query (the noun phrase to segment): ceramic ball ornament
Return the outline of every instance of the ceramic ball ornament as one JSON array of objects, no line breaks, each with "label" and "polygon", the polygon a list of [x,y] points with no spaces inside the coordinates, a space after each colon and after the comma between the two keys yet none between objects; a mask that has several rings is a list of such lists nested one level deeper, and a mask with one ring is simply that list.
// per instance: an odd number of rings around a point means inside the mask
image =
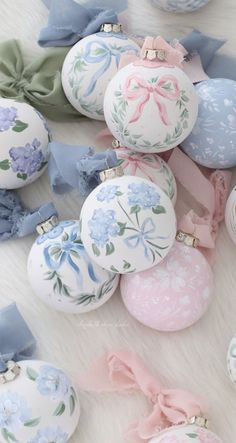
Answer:
[{"label": "ceramic ball ornament", "polygon": [[40,177],[46,168],[49,156],[48,144],[49,142],[49,132],[46,121],[39,112],[27,103],[21,103],[11,99],[0,98],[0,143],[1,147],[0,152],[0,189],[15,189],[20,188],[31,183]]},{"label": "ceramic ball ornament", "polygon": [[155,38],[147,37],[141,52],[141,57],[118,71],[107,87],[104,100],[104,114],[107,125],[114,137],[124,146],[132,150],[145,153],[158,153],[174,148],[189,135],[196,121],[198,110],[198,99],[193,84],[180,67],[184,56],[181,50],[173,48],[160,37]]},{"label": "ceramic ball ornament", "polygon": [[114,76],[118,70],[121,55],[128,53],[138,54],[140,50],[139,46],[125,35],[120,24],[103,24],[102,31],[84,38],[74,45],[67,55],[64,62],[62,72],[62,85],[67,98],[74,108],[87,117],[98,120],[104,120],[103,105],[105,91],[109,82]]},{"label": "ceramic ball ornament", "polygon": [[213,293],[213,274],[210,266],[201,252],[194,245],[195,238],[179,232],[176,237],[183,240],[175,242],[170,252],[160,264],[148,270],[132,275],[123,275],[121,279],[121,293],[123,301],[130,314],[140,322],[149,327],[161,331],[167,331],[171,332],[181,330],[190,326],[197,322],[205,313],[211,300]]},{"label": "ceramic ball ornament", "polygon": [[39,443],[43,442],[48,443],[55,442],[66,443],[74,432],[78,424],[80,413],[80,409],[79,400],[75,388],[66,374],[60,369],[48,363],[37,360],[24,360],[17,363],[12,361],[8,362],[8,368],[6,372],[0,373],[0,424],[1,428],[0,443],[5,443],[10,441],[14,441],[32,443]]},{"label": "ceramic ball ornament", "polygon": [[[193,441],[196,443],[223,443],[221,439],[218,436],[208,429],[204,427],[197,424],[185,424],[187,425],[173,426],[166,430],[161,432],[155,437],[148,441],[148,443],[192,443]],[[200,417],[199,420],[205,420]]]},{"label": "ceramic ball ornament", "polygon": [[234,187],[229,196],[227,201],[225,213],[225,221],[227,229],[231,239],[236,245],[236,187]]},{"label": "ceramic ball ornament", "polygon": [[190,135],[181,143],[181,147],[187,155],[197,163],[204,166],[215,169],[222,169],[232,167],[236,165],[236,143],[235,139],[236,123],[236,82],[229,79],[209,79],[200,83],[195,86],[199,99],[199,111],[196,123]]},{"label": "ceramic ball ornament", "polygon": [[80,231],[80,222],[73,220],[63,221],[59,222],[52,217],[52,219],[41,224],[37,228],[41,235],[37,238],[32,247],[28,259],[28,279],[35,293],[44,303],[57,310],[73,314],[78,314],[94,310],[98,308],[106,302],[114,293],[119,283],[119,276],[110,271],[100,268],[96,263],[92,262],[85,249],[81,240]]},{"label": "ceramic ball ornament", "polygon": [[103,182],[94,189],[84,202],[81,212],[81,238],[85,248],[92,260],[105,269],[119,274],[134,273],[149,268],[160,262],[167,254],[173,245],[176,232],[176,218],[172,203],[168,196],[155,184],[143,178],[134,176],[123,176],[123,168],[119,166],[102,172],[100,176]]},{"label": "ceramic ball ornament", "polygon": [[195,11],[199,9],[208,4],[210,0],[152,0],[152,3],[156,6],[168,12],[183,13]]},{"label": "ceramic ball ornament", "polygon": [[177,197],[177,187],[175,178],[170,168],[166,162],[160,157],[156,154],[145,154],[133,151],[124,147],[120,147],[117,149],[113,149],[116,153],[119,163],[122,167],[125,175],[137,176],[151,181],[160,187],[172,201],[173,205],[175,205]]}]

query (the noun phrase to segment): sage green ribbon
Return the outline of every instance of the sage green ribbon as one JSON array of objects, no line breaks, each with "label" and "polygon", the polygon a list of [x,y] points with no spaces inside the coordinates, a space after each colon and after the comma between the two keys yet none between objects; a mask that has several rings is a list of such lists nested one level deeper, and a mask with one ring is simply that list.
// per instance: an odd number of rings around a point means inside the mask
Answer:
[{"label": "sage green ribbon", "polygon": [[0,43],[0,96],[4,98],[11,98],[21,102],[23,101],[27,102],[36,108],[47,118],[58,121],[69,119],[81,118],[81,114],[70,105],[63,91],[61,80],[61,72],[63,63],[68,51],[71,48],[57,48],[45,50],[44,54],[25,66],[20,45],[17,40],[8,40]]}]

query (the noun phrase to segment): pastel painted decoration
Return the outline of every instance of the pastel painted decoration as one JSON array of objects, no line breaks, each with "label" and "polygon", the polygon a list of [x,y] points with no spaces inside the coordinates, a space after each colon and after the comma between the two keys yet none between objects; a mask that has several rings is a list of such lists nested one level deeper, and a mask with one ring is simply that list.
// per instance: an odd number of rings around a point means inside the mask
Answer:
[{"label": "pastel painted decoration", "polygon": [[118,70],[121,55],[129,53],[136,54],[140,51],[140,47],[120,31],[120,24],[103,25],[107,31],[103,31],[86,37],[73,46],[67,55],[64,62],[62,72],[62,83],[65,94],[69,102],[82,114],[90,118],[98,120],[104,120],[103,104],[105,91],[109,83]]},{"label": "pastel painted decoration", "polygon": [[231,381],[235,384],[236,384],[236,334],[232,339],[229,345],[227,357],[227,366]]},{"label": "pastel painted decoration", "polygon": [[140,177],[123,176],[114,178],[109,181],[105,181],[92,191],[85,201],[81,211],[81,237],[85,248],[91,259],[107,270],[120,274],[133,273],[153,267],[167,255],[173,244],[176,232],[176,219],[172,202],[162,189],[153,183]]},{"label": "pastel painted decoration", "polygon": [[119,276],[110,271],[101,268],[91,260],[86,251],[81,240],[80,231],[80,221],[69,220],[60,222],[50,230],[39,236],[34,243],[31,249],[28,259],[28,279],[35,293],[44,303],[57,310],[73,314],[77,314],[95,310],[105,303],[114,294],[119,282]]},{"label": "pastel painted decoration", "polygon": [[150,180],[161,188],[172,201],[173,205],[175,205],[177,197],[177,187],[175,178],[170,168],[166,162],[160,157],[156,154],[145,154],[137,152],[131,150],[126,148],[121,147],[115,150],[119,163],[122,167],[125,175],[137,176],[143,178]]},{"label": "pastel painted decoration", "polygon": [[200,83],[195,86],[199,99],[199,111],[196,123],[191,133],[187,139],[182,142],[181,146],[185,153],[196,162],[201,165],[211,168],[217,168],[222,169],[232,167],[236,165],[236,142],[235,138],[236,128],[236,82],[228,79],[210,79]]},{"label": "pastel painted decoration", "polygon": [[181,330],[190,326],[197,322],[205,313],[210,303],[213,293],[213,274],[210,266],[204,256],[199,250],[176,241],[168,255],[161,263],[150,269],[133,275],[123,275],[121,278],[121,293],[123,301],[130,314],[140,322],[149,327],[161,331],[176,331]]},{"label": "pastel painted decoration", "polygon": [[174,148],[186,138],[192,130],[197,117],[198,107],[198,99],[194,88],[190,80],[180,67],[184,56],[182,50],[173,48],[160,37],[155,38],[147,37],[141,52],[141,57],[121,69],[110,82],[106,91],[104,101],[104,112],[107,125],[114,137],[119,141],[121,145],[136,151],[144,153],[158,153]]},{"label": "pastel painted decoration", "polygon": [[1,147],[0,152],[0,189],[13,189],[20,188],[31,183],[39,178],[44,171],[47,165],[49,157],[49,153],[48,146],[50,133],[45,119],[35,108],[25,103],[19,103],[12,99],[8,99],[0,98],[0,143]]},{"label": "pastel painted decoration", "polygon": [[156,6],[166,11],[178,13],[183,13],[195,11],[208,4],[210,0],[152,0],[152,3]]},{"label": "pastel painted decoration", "polygon": [[225,221],[228,232],[232,240],[236,245],[236,186],[231,192],[229,197],[227,201],[225,213]]},{"label": "pastel painted decoration", "polygon": [[182,425],[180,426],[174,426],[160,433],[155,437],[148,441],[148,443],[192,443],[194,440],[194,443],[223,443],[221,439],[215,434],[209,430],[199,426],[195,425]]}]

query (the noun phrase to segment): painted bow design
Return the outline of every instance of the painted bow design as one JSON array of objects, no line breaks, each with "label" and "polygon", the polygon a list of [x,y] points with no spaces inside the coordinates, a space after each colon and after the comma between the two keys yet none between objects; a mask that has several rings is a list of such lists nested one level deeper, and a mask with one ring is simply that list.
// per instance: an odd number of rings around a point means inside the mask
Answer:
[{"label": "painted bow design", "polygon": [[[160,101],[160,97],[173,101],[177,100],[180,96],[180,91],[178,83],[176,78],[172,75],[164,75],[154,83],[148,83],[143,79],[134,75],[130,75],[127,80],[124,89],[124,94],[126,99],[132,100],[136,100],[140,98],[141,100],[129,122],[129,123],[133,123],[139,120],[142,114],[144,108],[146,104],[150,99],[152,93],[155,102],[158,108],[163,124],[167,126],[170,125],[167,110],[165,104]],[[136,84],[135,88],[131,86],[132,82]],[[170,89],[172,85],[173,89]]]},{"label": "painted bow design", "polygon": [[[113,56],[115,59],[116,65],[118,69],[121,55],[126,52],[137,52],[135,48],[131,45],[126,45],[122,47],[112,46],[104,42],[90,41],[86,46],[84,53],[84,60],[88,63],[99,63],[104,61],[103,65],[98,69],[92,77],[89,86],[84,94],[84,98],[88,96],[94,91],[96,84],[98,80],[109,68],[111,64]],[[96,47],[93,51],[93,45],[96,45]]]},{"label": "painted bow design", "polygon": [[159,170],[161,168],[161,164],[159,163],[158,159],[153,156],[151,160],[148,160],[148,158],[147,154],[136,153],[132,153],[132,154],[125,148],[126,149],[118,148],[117,153],[118,159],[122,161],[122,168],[124,169],[129,168],[129,173],[131,176],[135,176],[138,169],[142,171],[142,173],[146,175],[150,181],[153,181],[153,179],[147,172],[147,167],[151,168],[155,170]]},{"label": "painted bow design", "polygon": [[86,252],[82,243],[78,238],[78,230],[72,230],[70,234],[65,234],[64,239],[59,243],[47,246],[44,250],[44,254],[45,260],[49,268],[53,270],[58,270],[63,263],[67,262],[74,272],[76,273],[79,285],[82,289],[83,285],[83,277],[79,267],[73,259],[83,257],[86,264],[89,276],[94,282],[99,282],[99,280],[95,273],[93,266]]},{"label": "painted bow design", "polygon": [[[145,257],[149,260],[151,260],[153,256],[152,255],[150,249],[150,245],[152,245],[151,240],[162,239],[167,239],[163,237],[158,237],[155,235],[151,235],[155,233],[156,227],[153,221],[150,217],[149,217],[144,220],[144,221],[141,226],[139,232],[137,229],[136,231],[137,233],[126,238],[125,242],[128,247],[133,249],[137,248],[140,244],[142,245],[144,249]],[[149,243],[149,245],[146,244]]]}]

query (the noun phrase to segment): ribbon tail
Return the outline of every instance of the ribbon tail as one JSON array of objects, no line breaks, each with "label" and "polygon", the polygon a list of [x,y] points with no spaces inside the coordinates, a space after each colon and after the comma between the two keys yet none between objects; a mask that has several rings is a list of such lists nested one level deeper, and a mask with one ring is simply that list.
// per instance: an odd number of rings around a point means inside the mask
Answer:
[{"label": "ribbon tail", "polygon": [[146,104],[149,100],[150,99],[150,95],[151,94],[147,93],[143,100],[140,102],[136,109],[136,110],[133,115],[129,121],[129,123],[133,123],[137,122],[140,118],[142,114],[144,108]]},{"label": "ribbon tail", "polygon": [[83,287],[83,277],[81,272],[79,268],[76,264],[72,259],[69,253],[67,258],[68,262],[69,263],[76,274],[77,280],[80,288],[82,289]]},{"label": "ribbon tail", "polygon": [[97,82],[102,75],[106,72],[109,67],[111,63],[111,55],[108,53],[107,53],[105,62],[97,71],[92,77],[92,78],[88,87],[84,94],[84,97],[87,97],[92,94],[96,86]]},{"label": "ribbon tail", "polygon": [[154,96],[155,102],[159,110],[159,111],[161,118],[162,121],[165,126],[169,126],[170,124],[169,118],[167,112],[166,107],[162,102],[161,104],[158,98],[156,93]]}]

